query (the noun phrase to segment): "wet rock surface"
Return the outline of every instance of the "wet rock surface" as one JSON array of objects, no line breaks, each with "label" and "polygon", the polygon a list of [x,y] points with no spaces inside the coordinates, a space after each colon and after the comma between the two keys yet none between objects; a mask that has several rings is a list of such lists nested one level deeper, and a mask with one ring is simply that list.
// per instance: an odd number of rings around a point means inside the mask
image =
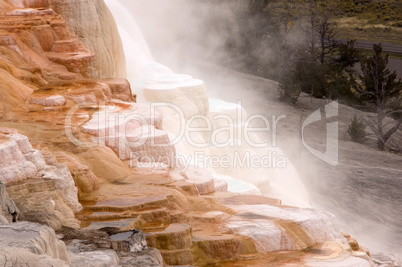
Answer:
[{"label": "wet rock surface", "polygon": [[[118,228],[109,227],[96,230],[87,230],[83,229],[79,230],[67,228],[60,229],[57,233],[67,245],[70,257],[74,266],[84,266],[83,263],[90,264],[90,266],[110,266],[116,264],[123,266],[128,266],[137,262],[149,263],[152,266],[161,266],[162,262],[162,258],[158,250],[148,247],[144,235],[141,231],[134,230],[128,231],[123,231]],[[91,259],[96,261],[91,263]]]}]

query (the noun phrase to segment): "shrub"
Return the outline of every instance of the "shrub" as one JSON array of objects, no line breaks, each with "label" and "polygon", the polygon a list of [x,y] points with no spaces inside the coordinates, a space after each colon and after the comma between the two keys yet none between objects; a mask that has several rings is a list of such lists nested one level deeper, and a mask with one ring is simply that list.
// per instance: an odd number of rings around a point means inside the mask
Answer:
[{"label": "shrub", "polygon": [[391,25],[394,27],[402,27],[402,22],[400,21],[401,22],[396,22]]},{"label": "shrub", "polygon": [[297,102],[301,92],[300,87],[296,84],[290,84],[287,86],[280,84],[279,83],[278,88],[280,95],[280,100],[284,102],[288,102],[294,104]]},{"label": "shrub", "polygon": [[353,142],[362,143],[366,140],[367,133],[365,132],[366,125],[363,121],[363,119],[359,118],[355,115],[351,121],[351,124],[349,125],[347,133],[349,134]]}]

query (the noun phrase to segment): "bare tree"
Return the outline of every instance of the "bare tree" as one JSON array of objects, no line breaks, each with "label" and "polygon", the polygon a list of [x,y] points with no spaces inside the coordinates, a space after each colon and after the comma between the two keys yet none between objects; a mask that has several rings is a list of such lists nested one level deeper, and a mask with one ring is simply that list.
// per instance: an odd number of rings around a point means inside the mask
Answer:
[{"label": "bare tree", "polygon": [[330,11],[329,11],[319,17],[315,30],[318,36],[320,47],[319,60],[321,64],[323,64],[326,56],[332,54],[336,49],[338,45],[337,41],[335,39],[336,32],[335,31],[336,27],[336,23],[331,21],[331,16],[332,16]]},{"label": "bare tree", "polygon": [[335,38],[336,36],[336,24],[333,20],[334,15],[336,11],[336,6],[323,4],[321,1],[314,0],[310,0],[308,4],[308,10],[305,15],[306,19],[306,25],[302,26],[303,31],[305,32],[308,44],[308,50],[310,54],[313,61],[318,60],[322,64],[323,64],[327,55],[331,55],[336,49],[338,45],[338,43]]}]

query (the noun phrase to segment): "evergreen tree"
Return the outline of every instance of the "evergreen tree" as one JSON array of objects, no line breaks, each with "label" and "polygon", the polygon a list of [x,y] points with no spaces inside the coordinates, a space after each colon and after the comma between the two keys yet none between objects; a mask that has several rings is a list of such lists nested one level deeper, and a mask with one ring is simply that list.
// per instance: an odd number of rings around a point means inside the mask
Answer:
[{"label": "evergreen tree", "polygon": [[365,130],[366,126],[363,120],[364,119],[358,118],[355,114],[351,121],[351,123],[348,127],[348,131],[347,132],[350,136],[353,142],[362,143],[366,140],[366,136],[367,134]]},{"label": "evergreen tree", "polygon": [[395,71],[391,73],[387,67],[388,63],[388,55],[383,55],[381,43],[373,45],[374,55],[363,59],[361,63],[363,74],[359,76],[363,84],[357,89],[359,90],[361,99],[376,112],[376,118],[370,118],[367,123],[376,135],[378,139],[378,148],[381,150],[385,150],[387,143],[392,135],[397,131],[398,131],[402,123],[402,117],[399,116],[397,120],[392,120],[390,117],[391,122],[385,122],[386,118],[396,114],[402,114],[402,109],[400,105],[398,108],[391,108],[390,103],[402,99],[402,84],[401,79],[397,80],[397,75]]}]

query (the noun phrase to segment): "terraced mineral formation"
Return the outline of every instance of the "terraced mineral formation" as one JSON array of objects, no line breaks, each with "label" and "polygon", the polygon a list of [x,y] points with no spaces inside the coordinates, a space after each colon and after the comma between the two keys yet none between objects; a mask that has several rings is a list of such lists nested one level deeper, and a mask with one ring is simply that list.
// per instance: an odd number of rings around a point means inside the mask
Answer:
[{"label": "terraced mineral formation", "polygon": [[95,0],[75,0],[71,1],[61,0],[54,0],[50,1],[45,1],[49,4],[44,3],[44,7],[51,8],[63,17],[74,34],[84,43],[86,48],[93,52],[96,56],[96,70],[91,72],[90,78],[126,78],[126,73],[124,51],[121,43],[116,24],[111,13],[103,1]]},{"label": "terraced mineral formation", "polygon": [[38,224],[26,222],[17,223],[6,225],[0,225],[0,233],[1,237],[0,246],[0,263],[6,266],[13,266],[21,264],[33,266],[67,266],[70,261],[67,252],[65,244],[56,238],[55,232],[49,227]]},{"label": "terraced mineral formation", "polygon": [[[101,266],[143,266],[179,265],[264,266],[274,265],[303,266],[370,266],[371,262],[367,251],[351,239],[342,235],[333,216],[316,210],[285,206],[282,200],[261,196],[261,191],[253,185],[201,167],[175,165],[178,153],[190,148],[185,144],[170,144],[177,122],[172,112],[163,107],[155,110],[148,104],[137,104],[132,89],[139,86],[123,79],[121,44],[114,24],[106,25],[112,20],[103,1],[80,1],[0,0],[0,180],[6,185],[0,188],[2,204],[0,218],[0,265],[10,261],[35,266],[82,266],[90,264]],[[150,62],[152,56],[144,54],[129,72],[142,69],[139,75],[147,75],[144,96],[151,101],[161,101],[181,107],[185,117],[196,115],[212,116],[221,113],[233,115],[238,105],[209,101],[203,82],[186,75],[177,75],[162,65]],[[218,128],[228,123],[216,122],[213,127]],[[32,221],[10,224],[14,219]],[[138,43],[138,51],[142,51],[142,43]],[[207,140],[201,133],[198,140]]]},{"label": "terraced mineral formation", "polygon": [[20,218],[43,223],[51,226],[55,229],[59,228],[63,225],[78,227],[78,223],[74,218],[74,213],[79,212],[82,208],[81,204],[78,202],[77,191],[74,181],[67,167],[63,165],[47,165],[45,160],[40,151],[34,149],[26,136],[17,133],[15,129],[5,128],[1,128],[1,135],[2,145],[0,151],[1,155],[0,174],[0,182],[7,185],[7,190],[16,204],[20,209]]}]

